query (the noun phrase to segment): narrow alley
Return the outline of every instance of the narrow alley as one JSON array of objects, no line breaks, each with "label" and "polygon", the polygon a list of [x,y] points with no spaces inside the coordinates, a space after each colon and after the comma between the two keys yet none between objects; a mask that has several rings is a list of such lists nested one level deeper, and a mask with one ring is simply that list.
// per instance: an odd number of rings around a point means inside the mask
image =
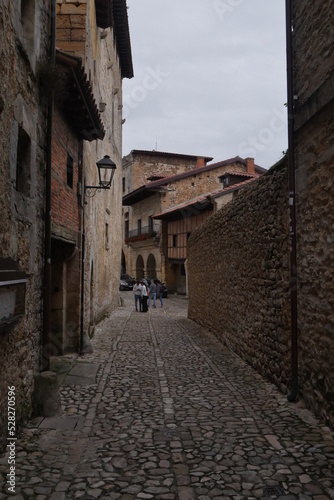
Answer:
[{"label": "narrow alley", "polygon": [[2,475],[0,498],[31,499],[37,500],[92,499],[130,500],[135,499],[185,500],[238,499],[277,499],[324,500],[334,498],[334,441],[332,432],[298,404],[288,403],[287,398],[216,340],[214,336],[187,319],[187,301],[181,297],[171,297],[165,300],[164,307],[150,308],[148,314],[135,312],[132,292],[122,292],[123,306],[118,309],[96,329],[93,341],[94,352],[81,358],[66,356],[68,367],[59,373],[63,410],[61,417],[35,419],[19,434],[16,443],[16,488],[14,494],[7,494],[8,455],[1,457],[0,468]]}]

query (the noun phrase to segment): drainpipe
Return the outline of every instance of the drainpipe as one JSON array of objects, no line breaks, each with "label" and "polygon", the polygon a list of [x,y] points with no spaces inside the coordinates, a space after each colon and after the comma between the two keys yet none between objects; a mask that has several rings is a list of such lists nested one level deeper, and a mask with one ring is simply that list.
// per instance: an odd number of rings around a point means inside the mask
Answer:
[{"label": "drainpipe", "polygon": [[80,328],[79,353],[81,357],[83,353],[84,339],[84,290],[85,282],[84,278],[85,266],[85,186],[86,182],[84,177],[84,181],[82,189],[82,197],[83,201],[82,214],[82,228],[81,251],[81,295]]},{"label": "drainpipe", "polygon": [[291,391],[288,397],[289,401],[294,402],[297,400],[298,390],[298,335],[297,312],[297,261],[296,238],[296,220],[295,197],[295,164],[294,160],[295,156],[294,131],[294,100],[293,77],[293,54],[292,39],[293,33],[292,10],[292,0],[286,0],[286,39],[287,61],[287,86],[288,108],[288,160],[289,182],[289,203],[290,225],[290,277],[291,321]]},{"label": "drainpipe", "polygon": [[[48,98],[47,121],[47,144],[46,167],[45,194],[45,245],[44,280],[43,315],[43,329],[42,348],[41,371],[50,371],[51,332],[51,180],[52,158],[52,136],[53,120],[54,98],[54,91],[50,91]],[[56,0],[51,0],[51,25],[50,64],[54,66],[56,55]]]}]

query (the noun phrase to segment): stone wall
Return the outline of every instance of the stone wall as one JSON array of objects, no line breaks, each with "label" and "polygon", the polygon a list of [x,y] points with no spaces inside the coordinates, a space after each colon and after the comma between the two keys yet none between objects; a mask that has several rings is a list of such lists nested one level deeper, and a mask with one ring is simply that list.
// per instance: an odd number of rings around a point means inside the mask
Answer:
[{"label": "stone wall", "polygon": [[162,152],[147,152],[134,150],[123,158],[123,175],[125,178],[125,190],[122,194],[126,194],[149,182],[148,178],[153,175],[170,176],[178,174],[195,168],[197,164],[197,157],[193,156],[164,153]]},{"label": "stone wall", "polygon": [[166,192],[164,197],[162,200],[162,211],[166,210],[171,207],[218,189],[223,187],[223,185],[218,178],[226,172],[235,172],[246,173],[247,171],[246,166],[239,162],[235,162],[230,164],[221,166],[214,169],[202,172],[198,172],[194,169],[193,175],[189,177],[184,178],[177,181],[173,181],[169,184],[163,185]]},{"label": "stone wall", "polygon": [[85,71],[91,78],[92,90],[98,106],[100,102],[105,103],[105,110],[101,114],[106,133],[103,141],[89,142],[84,140],[83,151],[83,169],[85,173],[87,185],[98,185],[96,162],[108,154],[117,166],[110,190],[101,190],[100,192],[86,193],[85,218],[86,246],[85,264],[84,315],[84,330],[92,332],[97,323],[119,305],[119,280],[121,264],[122,232],[122,81],[118,49],[113,28],[107,28],[107,37],[101,38],[102,30],[96,27],[95,10],[91,7],[87,13],[87,30],[85,48]]},{"label": "stone wall", "polygon": [[334,159],[334,125],[333,121],[334,107],[334,55],[333,0],[323,0],[320,7],[315,1],[294,1],[294,35],[293,40],[295,93],[299,96],[296,102],[295,133],[296,204],[298,281],[299,382],[301,395],[311,409],[324,420],[334,426],[334,371],[333,367],[334,351]]},{"label": "stone wall", "polygon": [[189,239],[188,250],[189,317],[215,333],[217,337],[251,365],[261,374],[279,386],[285,393],[289,384],[290,368],[290,305],[289,282],[289,238],[287,169],[284,161],[275,166],[256,182],[247,187],[230,203],[214,214]]},{"label": "stone wall", "polygon": [[[16,420],[18,428],[32,413],[31,397],[34,385],[34,374],[38,373],[42,326],[43,245],[44,241],[44,188],[46,112],[45,101],[40,98],[37,80],[37,62],[45,58],[48,46],[49,2],[1,2],[0,9],[0,111],[0,204],[1,208],[0,231],[0,257],[17,263],[18,269],[25,272],[27,277],[24,317],[0,333],[0,448],[4,445],[7,434],[7,396],[8,386],[15,386],[16,398]],[[22,169],[18,168],[18,158],[21,158]]]}]

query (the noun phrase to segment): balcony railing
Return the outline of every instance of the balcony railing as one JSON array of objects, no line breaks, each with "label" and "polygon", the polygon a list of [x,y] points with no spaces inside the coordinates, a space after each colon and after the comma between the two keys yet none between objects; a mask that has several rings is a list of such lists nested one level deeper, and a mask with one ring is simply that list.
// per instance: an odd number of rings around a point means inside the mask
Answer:
[{"label": "balcony railing", "polygon": [[160,225],[158,224],[154,224],[151,226],[142,227],[139,229],[138,227],[137,229],[128,231],[125,235],[125,242],[128,243],[132,243],[149,239],[154,238],[158,235],[160,229]]}]

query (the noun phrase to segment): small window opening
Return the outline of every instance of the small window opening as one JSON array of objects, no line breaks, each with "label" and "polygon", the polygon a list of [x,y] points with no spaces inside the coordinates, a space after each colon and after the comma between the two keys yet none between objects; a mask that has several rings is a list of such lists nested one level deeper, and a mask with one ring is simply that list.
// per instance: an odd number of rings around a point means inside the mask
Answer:
[{"label": "small window opening", "polygon": [[71,188],[73,189],[73,173],[74,169],[73,164],[73,159],[68,153],[67,156],[67,185]]},{"label": "small window opening", "polygon": [[24,42],[29,48],[33,49],[34,45],[34,28],[35,22],[34,24],[35,12],[35,0],[21,0],[21,21],[23,30]]},{"label": "small window opening", "polygon": [[174,234],[173,237],[173,247],[177,247],[177,234]]},{"label": "small window opening", "polygon": [[31,143],[30,138],[23,128],[19,127],[17,150],[16,178],[16,190],[28,196],[29,196],[30,192],[30,169]]},{"label": "small window opening", "polygon": [[125,238],[128,238],[129,236],[129,220],[125,220],[124,230],[125,232]]},{"label": "small window opening", "polygon": [[109,226],[107,222],[105,225],[105,249],[108,250],[109,250]]}]

